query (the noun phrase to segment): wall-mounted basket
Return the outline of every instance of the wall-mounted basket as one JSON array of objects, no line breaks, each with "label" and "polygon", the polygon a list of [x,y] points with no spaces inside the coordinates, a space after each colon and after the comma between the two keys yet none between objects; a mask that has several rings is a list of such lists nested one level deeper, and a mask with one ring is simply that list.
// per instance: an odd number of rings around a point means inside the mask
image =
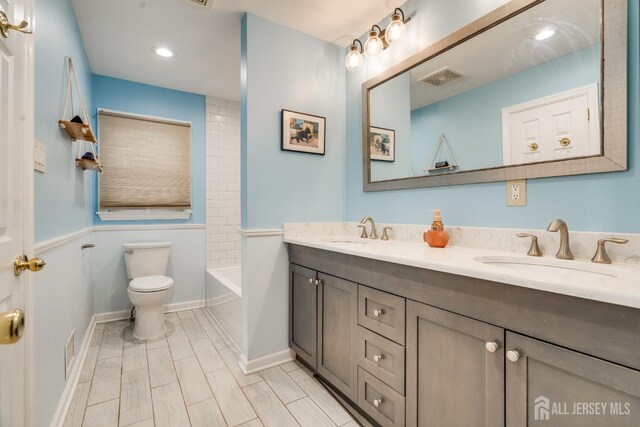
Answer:
[{"label": "wall-mounted basket", "polygon": [[432,154],[432,159],[430,163],[431,167],[424,171],[433,174],[451,172],[460,168],[460,165],[445,135],[441,133],[438,138],[438,142],[436,145]]},{"label": "wall-mounted basket", "polygon": [[[90,124],[90,119],[83,99],[73,63],[73,59],[67,56],[68,74],[67,84],[62,117],[59,121],[59,126],[66,131],[72,140],[78,143],[77,147],[76,164],[84,170],[90,170],[102,173],[102,169],[97,152],[97,140]],[[75,116],[69,120],[66,120],[67,114],[67,108],[70,103],[71,114],[74,114],[74,86],[80,105],[80,114]]]}]

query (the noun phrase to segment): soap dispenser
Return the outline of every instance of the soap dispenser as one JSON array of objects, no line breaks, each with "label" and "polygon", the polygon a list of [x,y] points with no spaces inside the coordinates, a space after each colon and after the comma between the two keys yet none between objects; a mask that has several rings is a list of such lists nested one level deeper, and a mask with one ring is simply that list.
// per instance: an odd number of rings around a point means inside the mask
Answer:
[{"label": "soap dispenser", "polygon": [[431,211],[435,214],[432,222],[430,230],[423,234],[423,240],[431,247],[438,248],[442,248],[446,247],[449,241],[449,235],[445,230],[442,218],[440,209],[435,209]]}]

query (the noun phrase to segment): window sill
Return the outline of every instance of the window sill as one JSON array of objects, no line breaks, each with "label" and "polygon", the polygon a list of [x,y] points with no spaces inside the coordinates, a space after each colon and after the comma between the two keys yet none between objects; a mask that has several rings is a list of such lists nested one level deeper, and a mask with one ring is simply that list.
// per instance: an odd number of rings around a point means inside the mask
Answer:
[{"label": "window sill", "polygon": [[102,221],[141,220],[185,220],[189,219],[192,213],[192,210],[154,210],[148,209],[150,210],[126,210],[104,211],[98,211],[97,213]]}]

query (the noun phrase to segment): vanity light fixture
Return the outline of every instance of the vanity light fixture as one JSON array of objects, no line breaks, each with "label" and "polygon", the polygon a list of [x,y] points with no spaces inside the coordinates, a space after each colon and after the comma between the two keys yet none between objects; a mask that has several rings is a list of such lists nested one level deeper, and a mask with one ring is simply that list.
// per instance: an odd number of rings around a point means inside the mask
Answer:
[{"label": "vanity light fixture", "polygon": [[[355,71],[359,70],[362,66],[364,62],[363,54],[363,49],[361,41],[355,38],[350,47],[350,50],[345,59],[345,64],[346,68],[350,71]],[[357,42],[361,47],[355,46]]]},{"label": "vanity light fixture", "polygon": [[556,31],[552,28],[550,27],[546,27],[536,34],[535,39],[538,41],[542,41],[550,38],[555,35]]},{"label": "vanity light fixture", "polygon": [[160,56],[165,58],[169,58],[174,56],[174,52],[169,49],[165,47],[161,47],[157,46],[152,48],[153,52]]},{"label": "vanity light fixture", "polygon": [[[363,46],[359,39],[355,39],[349,47],[349,51],[345,59],[345,66],[350,71],[357,71],[362,67],[364,60],[362,53],[369,58],[377,56],[384,50],[388,48],[390,44],[400,40],[406,35],[406,26],[405,24],[409,22],[411,18],[405,18],[404,12],[400,8],[396,8],[391,17],[391,21],[384,31],[377,25],[372,26],[367,39]],[[358,48],[357,44],[361,45]]]}]

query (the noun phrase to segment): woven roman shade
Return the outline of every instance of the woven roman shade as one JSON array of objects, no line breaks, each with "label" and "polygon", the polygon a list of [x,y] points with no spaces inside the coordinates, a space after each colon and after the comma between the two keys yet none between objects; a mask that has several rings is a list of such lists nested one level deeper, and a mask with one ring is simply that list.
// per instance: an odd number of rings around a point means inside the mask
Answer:
[{"label": "woven roman shade", "polygon": [[191,209],[191,126],[187,123],[134,116],[100,110],[98,115],[99,121],[100,158],[104,170],[99,179],[99,210],[142,209]]}]

